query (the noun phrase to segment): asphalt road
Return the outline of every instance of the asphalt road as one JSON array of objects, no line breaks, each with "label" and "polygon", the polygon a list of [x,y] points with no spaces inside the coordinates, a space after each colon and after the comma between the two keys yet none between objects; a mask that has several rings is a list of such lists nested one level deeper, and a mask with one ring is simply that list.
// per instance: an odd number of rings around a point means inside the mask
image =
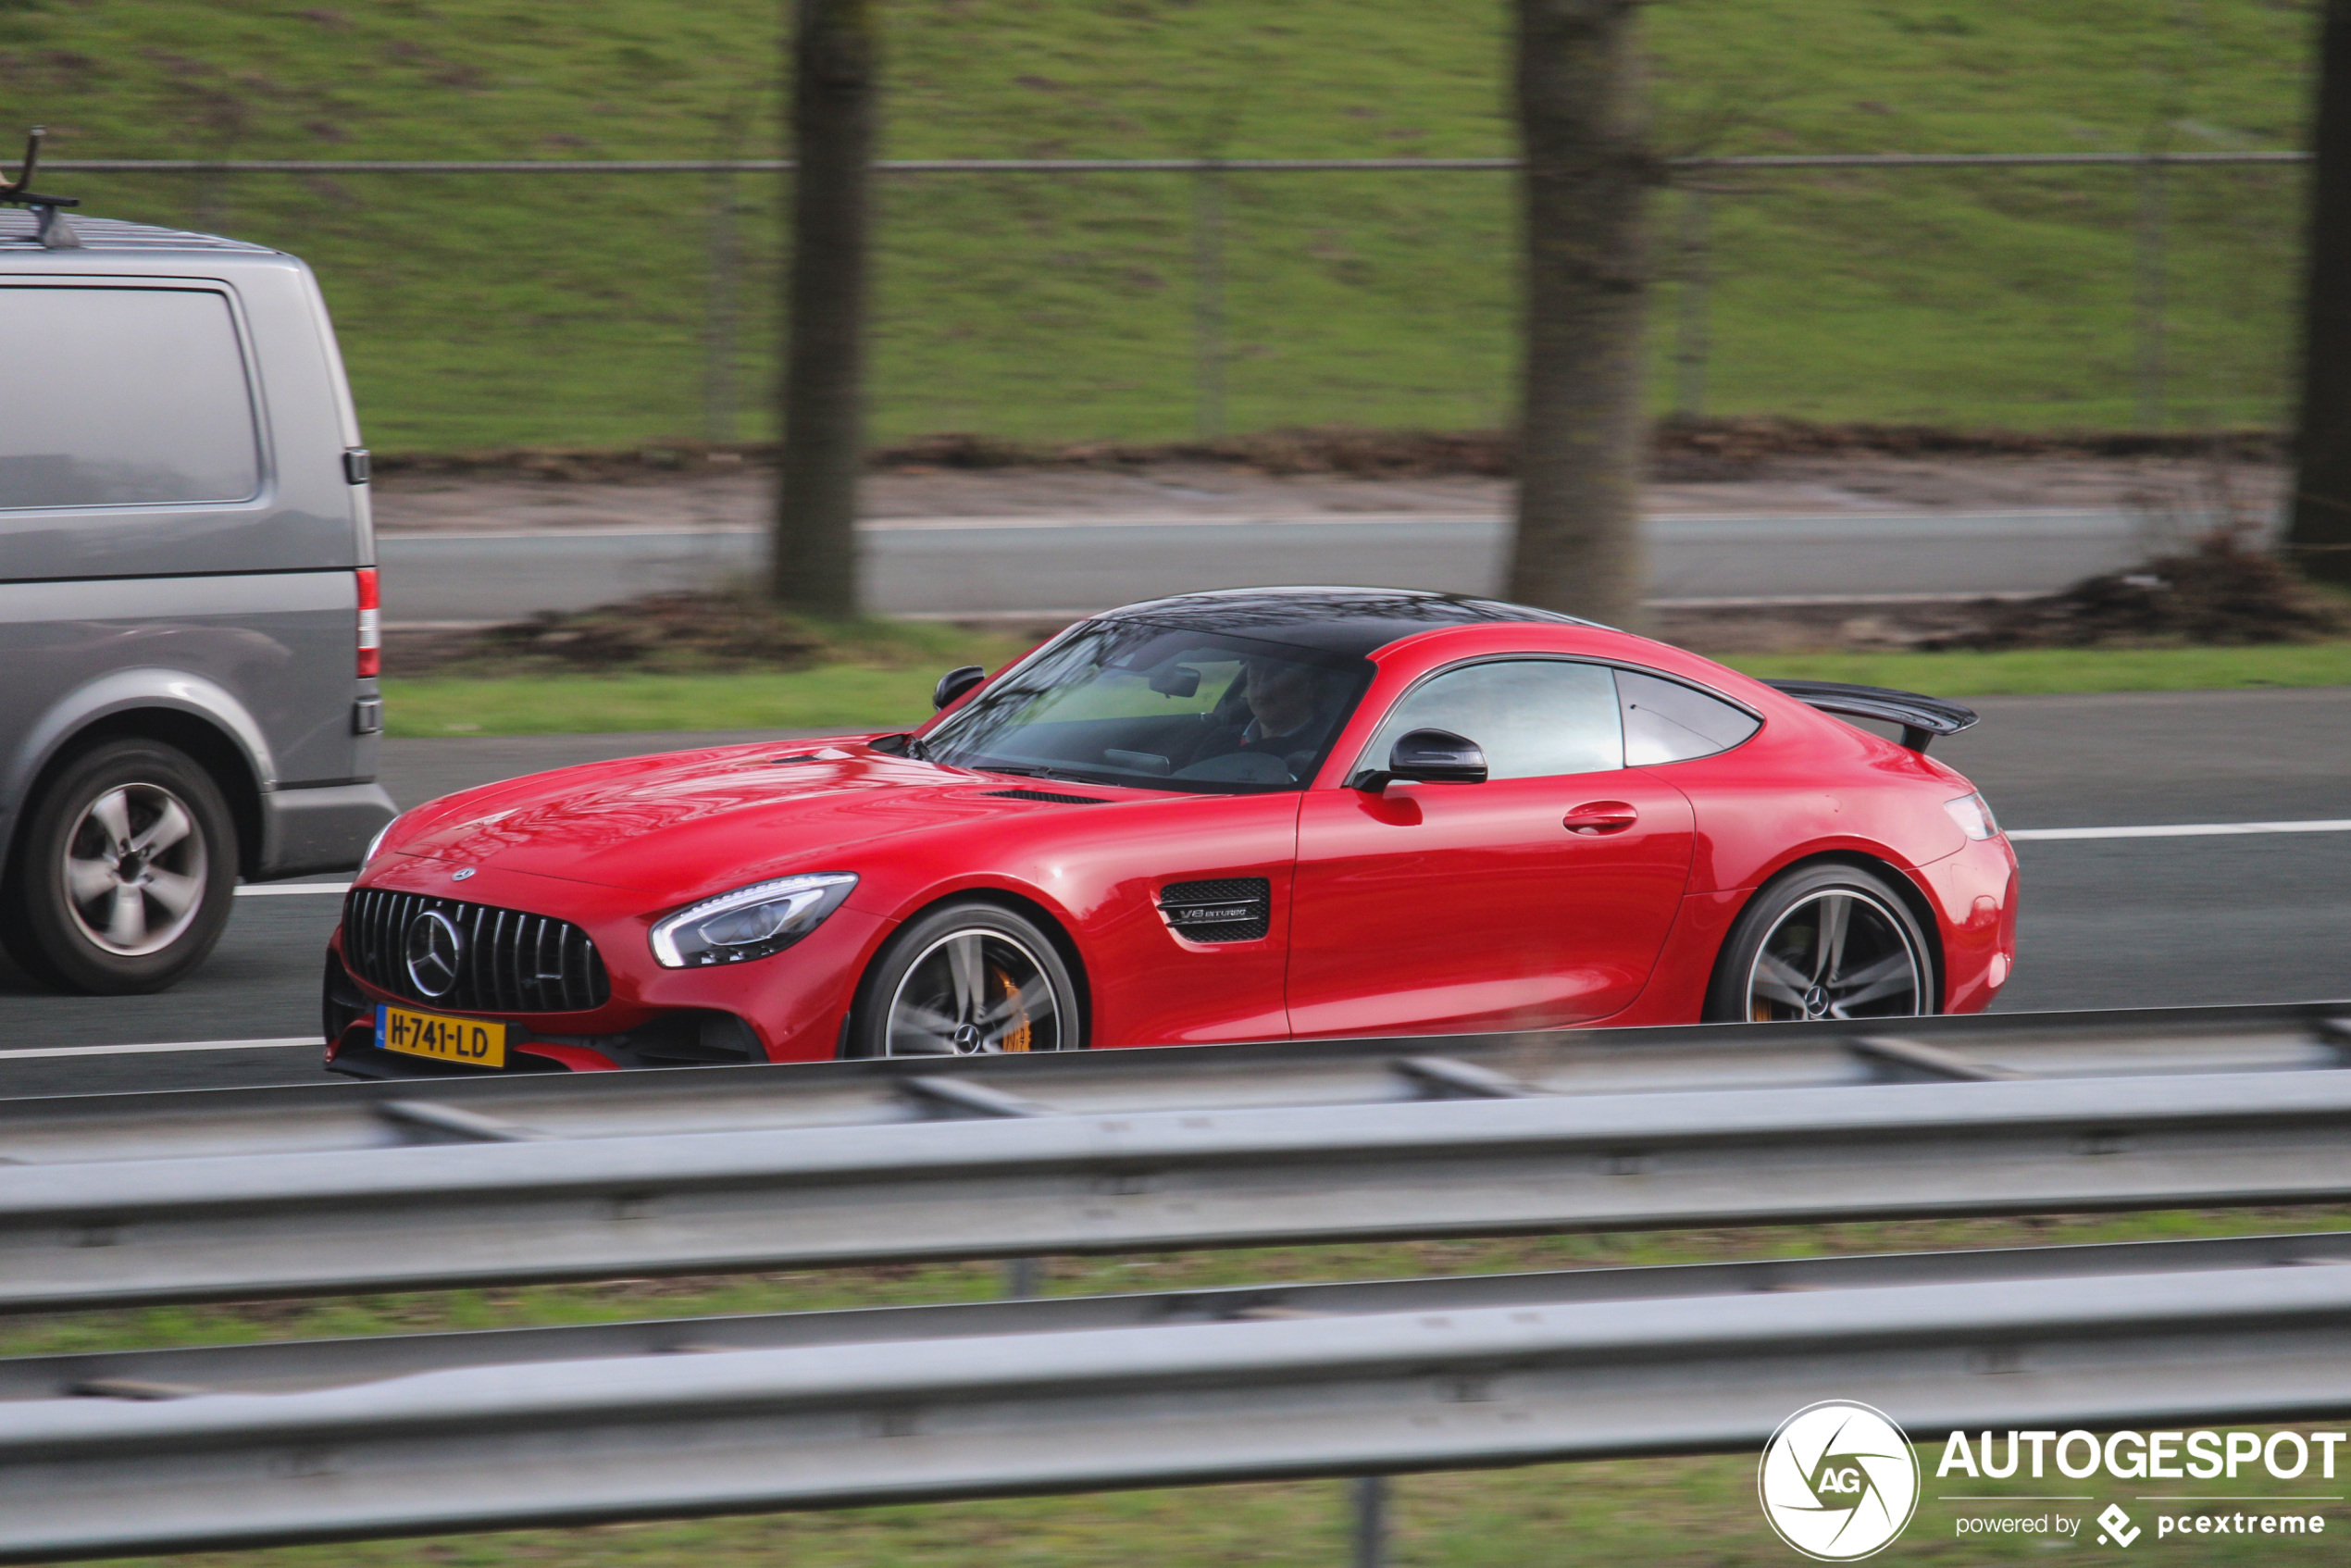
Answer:
[{"label": "asphalt road", "polygon": [[[2031,840],[2018,844],[2025,877],[2019,973],[1999,1003],[2003,1010],[2246,1002],[2351,997],[2351,831],[2210,837]],[[2351,819],[2351,688],[2310,691],[1983,699],[1984,724],[1939,751],[1981,785],[2010,829]],[[227,938],[200,975],[161,998],[99,999],[43,996],[12,971],[0,971],[0,1094],[45,1094],[311,1080],[317,1075],[315,1043],[252,1050],[56,1057],[27,1053],[81,1045],[313,1037],[319,958],[338,909],[333,896],[268,894],[241,897]],[[386,783],[404,806],[476,782],[573,762],[734,737],[640,735],[392,741],[386,748]]]},{"label": "asphalt road", "polygon": [[[1262,519],[938,518],[874,521],[859,525],[871,606],[881,614],[934,616],[1093,610],[1172,592],[1231,587],[1329,582],[1338,561],[1349,582],[1482,593],[1500,591],[1508,531],[1499,516],[1340,515]],[[1652,517],[1647,522],[1652,596],[1659,600],[1953,595],[2046,591],[2142,559],[2141,522],[2125,512],[2033,511],[1886,516]],[[744,528],[643,531],[561,529],[490,533],[386,533],[378,540],[386,620],[396,623],[492,621],[616,601],[652,590],[701,587],[759,566],[764,540]]]}]

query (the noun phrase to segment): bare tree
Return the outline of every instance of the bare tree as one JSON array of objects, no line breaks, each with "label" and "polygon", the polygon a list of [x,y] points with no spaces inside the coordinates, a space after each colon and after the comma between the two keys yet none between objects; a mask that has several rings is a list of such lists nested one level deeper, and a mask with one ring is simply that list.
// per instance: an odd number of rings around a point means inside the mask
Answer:
[{"label": "bare tree", "polygon": [[792,118],[797,168],[790,178],[791,255],[788,286],[789,342],[783,385],[783,454],[771,561],[771,594],[790,608],[835,618],[855,615],[859,602],[853,527],[863,455],[863,368],[871,207],[871,166],[877,139],[879,16],[877,0],[797,0]]},{"label": "bare tree", "polygon": [[1644,568],[1638,501],[1644,453],[1641,365],[1648,266],[1644,210],[1658,164],[1648,147],[1643,86],[1635,47],[1636,0],[1517,0],[1516,98],[1522,149],[1526,272],[1520,491],[1510,591],[1518,600],[1628,627],[1641,623]]},{"label": "bare tree", "polygon": [[2351,0],[2326,0],[2322,12],[2306,292],[2302,400],[2296,446],[2297,473],[2289,538],[2292,556],[2311,576],[2351,585]]}]

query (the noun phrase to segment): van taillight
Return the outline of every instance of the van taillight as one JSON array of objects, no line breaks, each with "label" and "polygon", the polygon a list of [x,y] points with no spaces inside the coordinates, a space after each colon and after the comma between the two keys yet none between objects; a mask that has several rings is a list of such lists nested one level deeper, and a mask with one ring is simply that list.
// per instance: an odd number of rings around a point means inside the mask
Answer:
[{"label": "van taillight", "polygon": [[381,631],[378,569],[373,567],[356,568],[357,597],[356,674],[361,678],[376,678],[380,672]]}]

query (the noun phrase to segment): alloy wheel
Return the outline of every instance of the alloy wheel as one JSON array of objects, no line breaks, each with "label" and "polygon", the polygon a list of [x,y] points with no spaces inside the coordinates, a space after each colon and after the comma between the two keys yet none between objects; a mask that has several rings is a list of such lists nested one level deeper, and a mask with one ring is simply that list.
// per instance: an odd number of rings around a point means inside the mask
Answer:
[{"label": "alloy wheel", "polygon": [[1856,890],[1831,888],[1812,894],[1785,910],[1760,945],[1748,979],[1746,1016],[1756,1022],[1909,1016],[1922,1013],[1925,967],[1900,917],[1876,899]]},{"label": "alloy wheel", "polygon": [[62,866],[68,908],[84,938],[105,952],[126,957],[146,956],[167,948],[193,924],[202,909],[209,867],[204,836],[188,806],[169,790],[151,783],[130,783],[106,790],[89,804],[67,839]]},{"label": "alloy wheel", "polygon": [[1022,942],[997,929],[966,928],[951,932],[929,944],[907,969],[891,1000],[887,1020],[887,1053],[895,1056],[950,1056],[1054,1051],[1062,1048],[1062,1022],[1052,983],[1035,954]]}]

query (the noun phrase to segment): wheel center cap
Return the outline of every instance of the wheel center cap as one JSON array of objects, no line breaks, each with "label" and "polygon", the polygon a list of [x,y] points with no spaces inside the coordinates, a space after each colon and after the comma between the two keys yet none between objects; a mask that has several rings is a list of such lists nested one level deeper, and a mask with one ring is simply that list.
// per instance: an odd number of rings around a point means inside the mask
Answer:
[{"label": "wheel center cap", "polygon": [[1831,1004],[1831,999],[1825,987],[1816,984],[1808,989],[1803,997],[1803,1004],[1808,1017],[1821,1017],[1826,1015]]},{"label": "wheel center cap", "polygon": [[957,1027],[952,1037],[955,1050],[960,1052],[968,1053],[976,1052],[981,1042],[981,1031],[976,1025],[968,1023]]}]

